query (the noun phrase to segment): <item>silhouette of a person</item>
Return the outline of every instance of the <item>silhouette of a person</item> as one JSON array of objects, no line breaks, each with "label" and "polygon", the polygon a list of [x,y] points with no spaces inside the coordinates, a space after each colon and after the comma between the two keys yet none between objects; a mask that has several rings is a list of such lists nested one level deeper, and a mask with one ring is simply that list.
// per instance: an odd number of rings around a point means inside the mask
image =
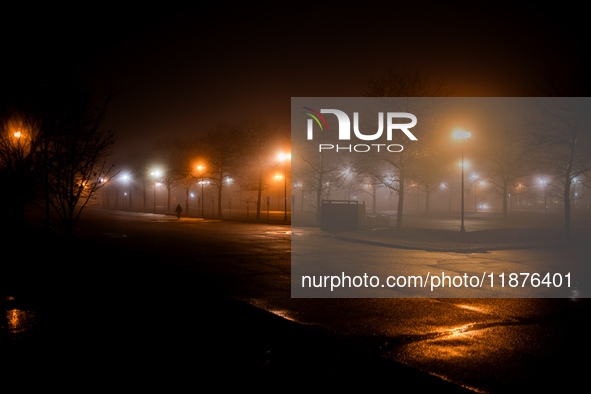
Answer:
[{"label": "silhouette of a person", "polygon": [[180,205],[181,204],[177,204],[177,206],[175,210],[176,214],[177,214],[177,218],[180,219],[180,214],[181,216],[182,209]]}]

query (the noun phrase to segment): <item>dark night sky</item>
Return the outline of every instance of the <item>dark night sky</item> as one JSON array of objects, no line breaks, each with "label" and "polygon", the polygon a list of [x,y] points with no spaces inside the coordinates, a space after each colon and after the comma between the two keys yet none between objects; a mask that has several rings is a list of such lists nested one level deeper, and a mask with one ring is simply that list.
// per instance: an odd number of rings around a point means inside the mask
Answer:
[{"label": "dark night sky", "polygon": [[111,105],[106,125],[118,132],[121,145],[151,140],[156,136],[170,136],[207,130],[218,123],[251,116],[263,116],[282,131],[289,132],[290,98],[300,96],[363,96],[369,77],[382,75],[389,68],[418,66],[429,76],[445,81],[458,96],[521,96],[532,77],[559,70],[563,74],[575,74],[586,69],[584,36],[579,33],[585,25],[577,20],[584,12],[560,2],[562,8],[516,6],[497,2],[480,3],[392,2],[359,2],[354,5],[332,2],[293,3],[283,2],[250,4],[237,6],[227,3],[161,9],[139,8],[129,9],[97,2],[97,9],[72,10],[52,8],[6,12],[4,18],[12,15],[4,25],[5,59],[18,72],[7,74],[13,80],[55,70],[78,73],[95,86],[104,88],[112,83],[117,95]]}]

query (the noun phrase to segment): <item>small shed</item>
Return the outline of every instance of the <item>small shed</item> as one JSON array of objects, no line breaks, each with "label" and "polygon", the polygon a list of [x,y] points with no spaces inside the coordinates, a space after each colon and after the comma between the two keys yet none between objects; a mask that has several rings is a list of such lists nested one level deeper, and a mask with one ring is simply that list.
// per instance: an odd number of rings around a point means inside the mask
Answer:
[{"label": "small shed", "polygon": [[342,200],[323,200],[321,208],[321,230],[331,232],[353,231],[361,229],[364,227],[365,214],[365,204],[359,204],[358,201]]}]

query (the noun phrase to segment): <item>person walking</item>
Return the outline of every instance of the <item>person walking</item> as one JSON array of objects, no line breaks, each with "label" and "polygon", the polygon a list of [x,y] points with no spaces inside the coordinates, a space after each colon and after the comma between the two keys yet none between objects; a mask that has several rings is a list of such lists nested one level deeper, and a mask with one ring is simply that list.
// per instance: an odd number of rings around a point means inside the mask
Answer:
[{"label": "person walking", "polygon": [[177,206],[175,210],[175,211],[177,215],[177,219],[180,219],[181,214],[182,210],[182,206],[181,208],[180,204],[177,204]]}]

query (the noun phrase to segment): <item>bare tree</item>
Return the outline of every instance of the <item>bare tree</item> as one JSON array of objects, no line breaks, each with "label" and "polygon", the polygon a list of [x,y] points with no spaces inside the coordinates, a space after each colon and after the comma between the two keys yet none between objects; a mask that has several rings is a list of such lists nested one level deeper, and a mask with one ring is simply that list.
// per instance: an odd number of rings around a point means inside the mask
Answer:
[{"label": "bare tree", "polygon": [[[296,177],[304,182],[305,188],[314,198],[313,206],[316,212],[316,221],[320,223],[322,212],[321,214],[322,201],[326,193],[327,189],[337,186],[342,182],[344,170],[347,166],[342,161],[338,160],[333,152],[319,152],[318,148],[308,143],[298,135],[293,141],[292,149],[295,153],[292,157],[292,167],[296,173]],[[325,143],[334,140],[334,136],[323,133],[320,137],[320,142]]]},{"label": "bare tree", "polygon": [[2,207],[8,210],[11,217],[18,223],[23,223],[25,205],[32,195],[35,178],[39,176],[44,162],[42,153],[45,142],[44,135],[40,129],[38,122],[28,114],[17,111],[11,111],[3,116],[0,135],[0,180],[6,189],[19,194],[20,198],[8,200],[8,194],[3,193],[2,200]]},{"label": "bare tree", "polygon": [[216,187],[218,191],[218,197],[217,206],[218,216],[222,218],[222,199],[224,186],[228,182],[224,182],[227,178],[240,164],[241,155],[243,151],[242,137],[238,128],[234,126],[220,124],[216,128],[209,131],[200,139],[207,162],[207,171],[208,177]]},{"label": "bare tree", "polygon": [[0,167],[4,182],[19,191],[20,198],[14,202],[15,217],[22,221],[25,203],[34,196],[43,196],[45,201],[45,225],[50,228],[50,206],[53,206],[69,233],[85,206],[94,196],[97,190],[104,185],[103,179],[111,170],[105,159],[114,140],[113,132],[103,130],[100,126],[111,97],[111,93],[99,108],[94,108],[92,92],[71,80],[66,78],[60,80],[32,81],[16,86],[17,95],[11,90],[8,101],[2,103],[2,122]]},{"label": "bare tree", "polygon": [[32,78],[26,82],[18,80],[8,86],[4,86],[0,109],[0,179],[7,189],[18,191],[20,198],[4,201],[9,195],[4,192],[0,198],[0,205],[10,211],[9,215],[21,224],[24,220],[24,206],[35,198],[43,195],[45,202],[45,227],[50,229],[50,208],[48,192],[48,145],[59,124],[68,116],[67,104],[71,99],[72,84],[69,80],[49,81],[40,81]]},{"label": "bare tree", "polygon": [[171,210],[171,190],[178,185],[182,184],[186,175],[185,149],[186,145],[185,141],[178,138],[174,138],[172,139],[161,139],[156,142],[155,148],[157,153],[156,154],[162,166],[161,180],[167,190],[167,212]]},{"label": "bare tree", "polygon": [[264,120],[259,119],[257,120],[249,120],[243,121],[239,127],[243,138],[244,144],[247,154],[241,155],[242,164],[236,168],[236,173],[242,189],[256,192],[257,196],[256,207],[256,219],[260,219],[262,204],[262,199],[263,191],[269,188],[270,172],[274,164],[276,164],[273,153],[269,151],[270,140],[274,137],[272,130]]},{"label": "bare tree", "polygon": [[[406,69],[391,69],[383,76],[370,79],[366,96],[372,97],[396,97],[401,98],[398,102],[400,109],[415,114],[421,114],[421,122],[417,127],[421,129],[423,138],[434,134],[437,125],[437,121],[434,115],[445,102],[440,100],[428,101],[415,99],[422,97],[449,97],[449,90],[441,83],[430,78],[418,69],[408,68]],[[393,155],[378,155],[363,157],[357,164],[358,170],[374,177],[381,183],[395,192],[398,196],[397,219],[396,223],[397,227],[401,227],[403,214],[405,187],[413,171],[413,166],[419,163],[424,154],[422,146],[412,143],[404,146],[403,150]],[[428,137],[423,139],[428,142]]]},{"label": "bare tree", "polygon": [[479,153],[480,158],[485,162],[484,171],[486,181],[494,186],[498,191],[501,199],[503,218],[507,220],[508,214],[508,197],[510,193],[511,185],[519,180],[528,176],[534,171],[531,160],[531,151],[528,147],[530,142],[523,130],[519,124],[511,124],[496,128],[493,134],[489,135],[483,139]]},{"label": "bare tree", "polygon": [[83,210],[94,195],[104,184],[103,179],[112,172],[113,166],[108,165],[107,158],[109,149],[114,142],[114,136],[113,132],[101,129],[101,124],[108,104],[108,100],[98,109],[92,108],[90,93],[81,91],[74,98],[68,110],[68,116],[51,138],[49,145],[48,188],[50,202],[60,217],[68,233],[72,233],[73,227]]},{"label": "bare tree", "polygon": [[421,150],[421,155],[411,169],[410,176],[417,189],[425,194],[425,215],[429,215],[430,211],[430,202],[432,193],[436,190],[438,190],[451,171],[450,158],[447,152],[441,152],[430,144]]},{"label": "bare tree", "polygon": [[540,118],[543,123],[537,125],[536,129],[530,135],[538,152],[544,152],[538,155],[539,167],[544,168],[552,175],[559,177],[563,186],[562,197],[564,208],[564,215],[565,235],[568,239],[571,235],[571,211],[572,187],[576,178],[591,171],[591,157],[589,153],[591,149],[591,117],[589,113],[591,106],[591,99],[575,97],[547,98],[537,101],[540,109]]}]

